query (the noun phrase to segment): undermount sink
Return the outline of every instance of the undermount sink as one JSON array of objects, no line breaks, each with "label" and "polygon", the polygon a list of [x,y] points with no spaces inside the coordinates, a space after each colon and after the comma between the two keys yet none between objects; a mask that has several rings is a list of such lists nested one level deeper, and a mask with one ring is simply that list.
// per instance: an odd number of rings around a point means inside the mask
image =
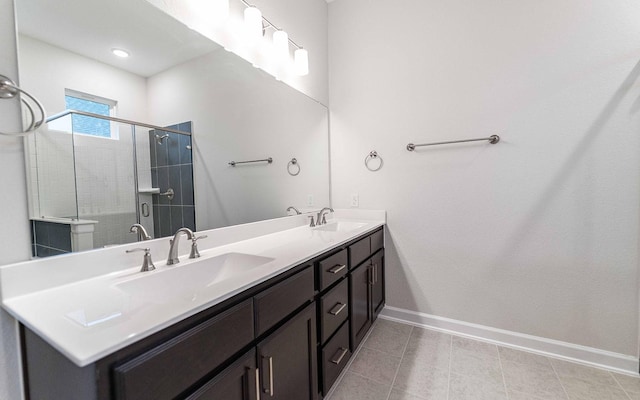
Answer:
[{"label": "undermount sink", "polygon": [[315,230],[323,231],[336,232],[347,232],[355,230],[360,228],[366,225],[366,223],[346,221],[335,221],[337,222],[332,222],[322,225],[316,227]]},{"label": "undermount sink", "polygon": [[273,258],[240,253],[228,253],[199,260],[186,265],[177,265],[161,270],[145,273],[134,279],[114,285],[116,288],[132,296],[155,302],[168,302],[177,297],[195,299],[199,291],[228,279],[239,276],[274,260]]}]

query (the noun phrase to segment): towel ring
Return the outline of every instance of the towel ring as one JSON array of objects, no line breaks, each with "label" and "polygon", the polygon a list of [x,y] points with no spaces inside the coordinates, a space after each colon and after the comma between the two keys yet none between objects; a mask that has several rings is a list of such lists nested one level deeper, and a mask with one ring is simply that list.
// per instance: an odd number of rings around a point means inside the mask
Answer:
[{"label": "towel ring", "polygon": [[[378,154],[376,150],[372,151],[365,157],[364,161],[365,167],[369,170],[373,172],[375,172],[381,169],[383,165],[383,160]],[[372,168],[369,166],[369,162],[374,159],[378,159],[379,160],[379,164],[376,168]]]},{"label": "towel ring", "polygon": [[44,107],[36,98],[16,85],[12,80],[5,76],[0,75],[0,99],[11,99],[20,93],[23,94],[33,101],[38,108],[41,115],[40,120],[36,121],[35,114],[33,108],[23,99],[20,100],[26,106],[30,116],[31,116],[31,122],[24,132],[4,132],[0,131],[0,135],[13,136],[25,136],[35,131],[45,122],[46,114]]},{"label": "towel ring", "polygon": [[[296,158],[292,158],[287,165],[287,172],[292,176],[296,176],[300,173],[301,169],[299,164]],[[296,172],[292,172],[292,168],[295,166],[297,167],[297,171]]]}]

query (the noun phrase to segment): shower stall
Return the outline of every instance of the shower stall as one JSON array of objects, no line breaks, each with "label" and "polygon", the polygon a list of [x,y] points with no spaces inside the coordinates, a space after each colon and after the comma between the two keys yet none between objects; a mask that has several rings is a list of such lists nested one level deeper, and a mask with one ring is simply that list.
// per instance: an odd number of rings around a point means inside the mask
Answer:
[{"label": "shower stall", "polygon": [[137,241],[139,235],[128,230],[135,223],[142,224],[153,238],[167,236],[179,228],[185,226],[195,230],[191,128],[190,122],[164,127],[81,111],[68,110],[47,118],[47,129],[42,129],[28,139],[30,174],[30,197],[33,256],[42,257]]}]

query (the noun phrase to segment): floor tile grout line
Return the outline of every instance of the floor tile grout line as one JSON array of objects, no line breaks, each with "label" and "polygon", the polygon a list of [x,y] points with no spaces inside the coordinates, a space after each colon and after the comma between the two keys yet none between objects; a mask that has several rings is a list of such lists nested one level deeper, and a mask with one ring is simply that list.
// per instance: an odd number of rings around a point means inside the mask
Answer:
[{"label": "floor tile grout line", "polygon": [[351,374],[356,375],[369,381],[382,385],[387,385],[387,383],[381,382],[380,381],[365,375],[361,373],[351,371],[347,371],[348,374]]},{"label": "floor tile grout line", "polygon": [[453,354],[453,335],[450,335],[450,347],[449,364],[448,368],[447,385],[447,400],[450,398],[451,375],[451,371]]},{"label": "floor tile grout line", "polygon": [[415,328],[412,326],[404,346],[400,360],[390,387],[389,390],[386,400],[390,400],[389,399],[393,390],[394,385],[401,365],[404,358],[405,353],[412,335],[413,331]]},{"label": "floor tile grout line", "polygon": [[505,375],[502,361],[499,347],[497,345],[496,347],[498,354],[498,359],[500,367],[502,379],[503,379],[503,385],[505,392],[506,399],[509,400],[511,396],[509,394],[507,387]]},{"label": "floor tile grout line", "polygon": [[556,369],[552,361],[552,360],[547,357],[554,373],[564,392],[567,399],[568,400],[569,400],[569,396],[567,391]]},{"label": "floor tile grout line", "polygon": [[614,380],[623,391],[629,400],[631,400],[631,396],[627,390],[626,390],[615,376],[614,374],[609,371],[607,371]]}]

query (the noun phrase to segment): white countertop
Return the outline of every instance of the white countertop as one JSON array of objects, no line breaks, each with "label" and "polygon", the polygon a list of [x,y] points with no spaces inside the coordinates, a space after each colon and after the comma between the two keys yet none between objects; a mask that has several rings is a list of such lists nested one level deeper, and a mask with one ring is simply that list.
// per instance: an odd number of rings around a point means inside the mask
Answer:
[{"label": "white countertop", "polygon": [[[90,364],[122,348],[229,298],[350,240],[385,224],[385,212],[353,213],[336,210],[337,221],[358,221],[363,225],[348,232],[330,232],[316,230],[306,226],[304,215],[222,229],[225,236],[247,237],[252,230],[259,233],[275,231],[230,243],[220,238],[220,229],[201,232],[213,238],[200,240],[201,259],[188,260],[188,246],[181,242],[179,264],[166,267],[166,254],[161,249],[168,246],[166,238],[114,248],[81,253],[0,267],[0,280],[3,294],[2,307],[80,367]],[[239,253],[274,259],[262,265],[233,274],[227,279],[204,286],[193,292],[159,292],[130,295],[116,286],[124,283],[181,268],[188,267],[226,253]],[[137,247],[151,247],[156,270],[143,273],[139,272],[142,253],[126,254],[127,265],[113,265],[122,262],[124,250]],[[99,274],[85,272],[93,268],[92,262],[96,262],[95,269]]]}]

